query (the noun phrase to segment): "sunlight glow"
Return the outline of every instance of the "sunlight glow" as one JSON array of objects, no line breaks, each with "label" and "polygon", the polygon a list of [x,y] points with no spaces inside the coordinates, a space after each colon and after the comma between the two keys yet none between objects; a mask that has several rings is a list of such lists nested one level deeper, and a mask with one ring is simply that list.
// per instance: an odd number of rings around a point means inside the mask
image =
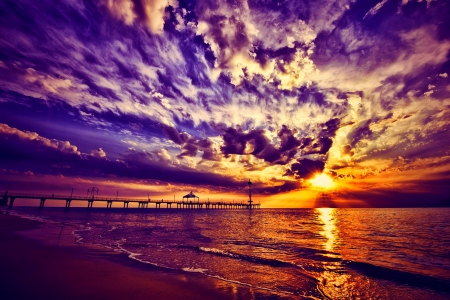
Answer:
[{"label": "sunlight glow", "polygon": [[328,189],[334,187],[335,184],[334,183],[332,179],[327,175],[323,173],[321,174],[317,174],[313,179],[309,180],[311,184],[315,187],[323,188]]},{"label": "sunlight glow", "polygon": [[323,225],[323,231],[320,233],[325,237],[326,241],[324,243],[324,248],[328,251],[332,251],[335,245],[336,236],[336,228],[335,224],[334,213],[335,209],[333,208],[318,208],[317,210],[319,213],[319,218]]}]

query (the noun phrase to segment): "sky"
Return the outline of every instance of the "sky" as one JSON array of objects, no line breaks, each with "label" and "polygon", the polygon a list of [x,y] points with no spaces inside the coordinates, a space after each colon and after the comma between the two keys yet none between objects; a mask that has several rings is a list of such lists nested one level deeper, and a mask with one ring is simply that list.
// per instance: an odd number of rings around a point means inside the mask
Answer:
[{"label": "sky", "polygon": [[[444,0],[410,1],[376,0],[302,1],[234,0],[207,1],[171,0],[71,0],[49,1],[2,0],[0,4],[0,189],[5,191],[9,182],[11,192],[55,193],[84,195],[89,187],[97,186],[102,196],[117,195],[129,197],[180,198],[191,190],[202,199],[247,201],[247,179],[253,182],[253,198],[264,207],[395,207],[450,206],[450,3]],[[316,184],[315,178],[319,173],[331,182],[326,185]]]}]

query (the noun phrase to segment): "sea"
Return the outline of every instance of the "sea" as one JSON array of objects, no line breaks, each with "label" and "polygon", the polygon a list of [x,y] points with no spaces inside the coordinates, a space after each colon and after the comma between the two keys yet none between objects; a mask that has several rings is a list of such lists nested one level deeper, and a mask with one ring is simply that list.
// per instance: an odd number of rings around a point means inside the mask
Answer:
[{"label": "sea", "polygon": [[68,211],[58,208],[45,207],[41,212],[35,207],[16,207],[10,213],[24,217],[66,226],[74,226],[74,234],[78,243],[105,247],[128,255],[129,259],[181,272],[194,272],[225,281],[263,291],[257,298],[278,299],[450,299],[450,208],[328,208],[306,209],[202,210],[163,209],[100,209],[72,208]]}]

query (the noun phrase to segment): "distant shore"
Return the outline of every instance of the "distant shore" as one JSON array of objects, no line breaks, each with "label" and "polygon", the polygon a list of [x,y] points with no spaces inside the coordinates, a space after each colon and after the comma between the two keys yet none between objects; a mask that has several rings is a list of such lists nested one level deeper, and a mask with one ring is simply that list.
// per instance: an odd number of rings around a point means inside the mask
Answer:
[{"label": "distant shore", "polygon": [[192,274],[161,269],[129,259],[125,254],[117,253],[104,249],[76,244],[75,239],[71,233],[73,229],[67,226],[65,228],[58,224],[48,226],[35,221],[25,219],[0,212],[0,287],[1,299],[137,299],[251,299],[255,297],[253,289],[192,273]]}]

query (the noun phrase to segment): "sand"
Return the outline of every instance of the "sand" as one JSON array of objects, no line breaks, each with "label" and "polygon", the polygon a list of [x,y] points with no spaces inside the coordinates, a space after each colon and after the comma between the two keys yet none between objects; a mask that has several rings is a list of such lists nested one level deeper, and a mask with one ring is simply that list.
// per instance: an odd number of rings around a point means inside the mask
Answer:
[{"label": "sand", "polygon": [[2,213],[0,217],[0,292],[2,300],[11,299],[247,299],[258,298],[259,291],[255,291],[250,288],[214,279],[200,274],[166,270],[132,260],[124,254],[120,254],[103,249],[76,244],[69,228],[65,228],[65,235],[60,235],[60,225],[53,227],[59,230],[51,230],[51,226],[44,225],[36,221],[28,220]]}]

